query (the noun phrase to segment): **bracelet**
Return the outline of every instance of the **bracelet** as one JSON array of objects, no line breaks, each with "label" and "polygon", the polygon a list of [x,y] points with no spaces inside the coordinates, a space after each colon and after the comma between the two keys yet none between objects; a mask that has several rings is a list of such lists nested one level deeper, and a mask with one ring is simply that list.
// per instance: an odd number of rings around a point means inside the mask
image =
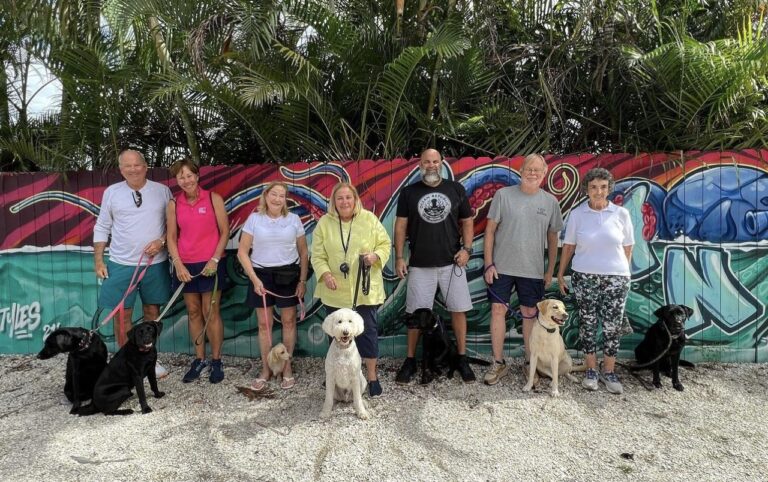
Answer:
[{"label": "bracelet", "polygon": [[299,284],[306,284],[307,281],[305,280],[299,280]]},{"label": "bracelet", "polygon": [[211,259],[209,260],[213,261],[218,264],[220,262],[220,258],[215,257],[211,257]]},{"label": "bracelet", "polygon": [[403,259],[405,258],[402,256],[396,256],[397,261],[398,260]]},{"label": "bracelet", "polygon": [[495,268],[495,264],[493,263],[490,264],[484,268],[484,273],[488,271],[491,267]]}]

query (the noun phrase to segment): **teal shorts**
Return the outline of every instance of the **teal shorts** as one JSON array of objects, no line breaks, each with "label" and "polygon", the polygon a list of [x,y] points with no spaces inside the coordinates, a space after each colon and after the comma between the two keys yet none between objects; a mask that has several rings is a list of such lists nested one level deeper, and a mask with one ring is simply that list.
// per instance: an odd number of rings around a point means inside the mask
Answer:
[{"label": "teal shorts", "polygon": [[[130,293],[125,301],[124,309],[133,309],[137,293],[141,296],[142,303],[149,305],[163,305],[171,298],[171,280],[169,272],[169,262],[165,261],[151,265],[135,290]],[[103,280],[99,293],[98,304],[99,308],[110,309],[114,308],[124,296],[136,268],[135,266],[120,265],[109,260],[107,266],[109,277]],[[137,274],[137,278],[145,267],[141,266]]]}]

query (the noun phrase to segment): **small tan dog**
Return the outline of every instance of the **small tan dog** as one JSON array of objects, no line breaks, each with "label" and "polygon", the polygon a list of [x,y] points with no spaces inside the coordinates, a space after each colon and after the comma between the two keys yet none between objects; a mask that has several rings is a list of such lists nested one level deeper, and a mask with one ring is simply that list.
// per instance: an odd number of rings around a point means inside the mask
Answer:
[{"label": "small tan dog", "polygon": [[283,343],[278,343],[269,352],[267,359],[270,370],[273,376],[280,381],[282,380],[282,375],[287,362],[292,358],[286,347]]},{"label": "small tan dog", "polygon": [[530,359],[530,369],[527,384],[523,387],[523,391],[529,391],[533,388],[534,378],[537,370],[541,374],[552,379],[551,388],[551,393],[553,397],[559,396],[558,383],[559,376],[563,375],[573,381],[579,381],[570,373],[576,371],[584,371],[586,366],[574,366],[571,358],[567,351],[562,337],[559,330],[569,316],[562,301],[549,299],[537,303],[538,312],[537,321],[534,325],[529,339],[531,352]]}]

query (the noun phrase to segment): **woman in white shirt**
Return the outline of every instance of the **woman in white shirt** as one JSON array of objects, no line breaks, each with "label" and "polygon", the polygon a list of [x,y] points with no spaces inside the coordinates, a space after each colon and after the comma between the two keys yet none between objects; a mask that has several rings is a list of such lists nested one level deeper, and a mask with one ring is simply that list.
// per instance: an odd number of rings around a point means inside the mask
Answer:
[{"label": "woman in white shirt", "polygon": [[[252,388],[258,391],[263,390],[272,375],[267,360],[270,349],[272,319],[275,305],[280,308],[280,320],[282,324],[282,341],[292,356],[296,341],[296,331],[297,305],[305,293],[308,264],[308,249],[303,225],[297,215],[288,211],[287,204],[288,186],[281,182],[273,182],[266,187],[262,194],[258,211],[251,214],[242,229],[238,251],[238,258],[250,282],[246,304],[256,310],[259,328],[259,345],[263,364],[260,375],[252,382]],[[290,360],[285,365],[281,386],[284,390],[292,388],[295,383]]]},{"label": "woman in white shirt", "polygon": [[[623,388],[614,371],[616,355],[618,351],[625,305],[630,285],[630,261],[634,240],[633,227],[629,211],[608,201],[609,194],[613,192],[614,180],[610,172],[602,168],[594,168],[587,172],[581,184],[588,197],[588,201],[572,210],[569,216],[562,248],[557,279],[561,292],[564,296],[567,290],[563,276],[573,256],[572,285],[579,312],[580,323],[579,330],[581,347],[585,353],[587,369],[582,385],[589,390],[598,390],[598,379],[603,382],[610,393],[619,394],[623,392]],[[597,335],[598,323],[602,323],[604,342],[604,364],[602,374],[597,374]]]}]

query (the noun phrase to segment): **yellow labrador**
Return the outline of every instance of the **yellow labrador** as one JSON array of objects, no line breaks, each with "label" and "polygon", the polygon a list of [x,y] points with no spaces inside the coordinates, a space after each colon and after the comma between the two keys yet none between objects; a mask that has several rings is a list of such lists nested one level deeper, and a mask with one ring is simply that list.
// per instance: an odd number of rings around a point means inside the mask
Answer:
[{"label": "yellow labrador", "polygon": [[558,383],[559,376],[563,375],[573,381],[579,381],[569,373],[576,371],[584,371],[584,366],[574,366],[571,358],[566,350],[564,342],[559,330],[569,316],[562,301],[548,299],[537,303],[539,313],[531,333],[529,341],[531,350],[528,383],[523,387],[523,391],[529,391],[533,388],[534,379],[537,369],[540,374],[552,378],[551,396],[559,396]]}]

